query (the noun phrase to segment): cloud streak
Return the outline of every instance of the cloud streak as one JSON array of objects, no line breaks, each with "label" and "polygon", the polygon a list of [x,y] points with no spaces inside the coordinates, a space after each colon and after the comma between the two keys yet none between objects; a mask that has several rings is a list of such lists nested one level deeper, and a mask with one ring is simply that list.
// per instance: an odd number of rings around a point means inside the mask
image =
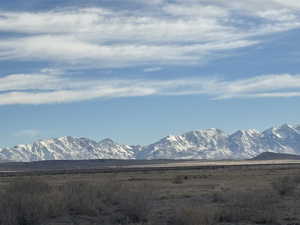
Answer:
[{"label": "cloud streak", "polygon": [[189,64],[196,63],[202,60],[213,52],[221,52],[229,49],[233,49],[245,47],[257,44],[257,41],[235,41],[185,45],[143,45],[133,44],[111,45],[106,45],[91,43],[80,41],[72,37],[58,36],[47,36],[39,36],[14,39],[0,42],[0,59],[4,60],[11,59],[18,59],[22,60],[28,58],[36,60],[40,60],[61,61],[73,64],[81,64],[92,63],[102,67],[115,67],[154,63],[159,64],[182,64],[184,63]]},{"label": "cloud streak", "polygon": [[233,80],[229,81],[218,79],[193,77],[193,78],[165,80],[125,79],[93,79],[85,80],[59,75],[53,75],[48,70],[44,70],[44,72],[35,74],[8,75],[0,79],[0,105],[29,104],[46,104],[76,102],[97,99],[110,98],[131,97],[161,95],[171,96],[182,95],[206,95],[213,99],[251,98],[292,97],[296,97],[300,96],[300,75],[282,74],[268,75],[264,75],[246,79]]},{"label": "cloud streak", "polygon": [[82,68],[87,69],[101,68],[105,69],[131,67],[137,67],[143,75],[157,72],[169,66],[178,66],[201,65],[219,57],[231,56],[233,52],[240,51],[244,48],[260,45],[267,39],[263,36],[300,28],[300,6],[297,0],[251,0],[239,1],[215,0],[211,1],[203,0],[169,1],[163,0],[147,1],[128,0],[128,4],[136,4],[144,10],[140,10],[118,7],[106,7],[99,5],[88,8],[63,8],[45,11],[27,12],[0,11],[0,33],[5,33],[0,38],[0,61],[20,61],[47,62],[48,67],[56,67],[61,69],[56,70],[46,69],[36,73],[0,76],[0,105],[27,104],[47,104],[85,101],[95,99],[158,95],[206,95],[213,99],[291,97],[299,97],[299,75],[291,74],[276,74],[262,75],[250,78],[233,80],[207,77],[191,77],[183,76],[177,79],[130,79],[120,74],[117,79],[102,79],[67,75],[62,70],[70,68],[83,74]]},{"label": "cloud streak", "polygon": [[41,12],[18,12],[0,11],[0,32],[11,32],[10,37],[0,39],[0,60],[43,61],[58,63],[62,66],[69,65],[84,65],[88,67],[118,67],[160,65],[189,65],[205,63],[208,59],[212,59],[220,54],[233,50],[259,44],[261,36],[274,33],[300,28],[299,9],[299,3],[292,0],[287,1],[279,0],[267,0],[263,2],[257,0],[235,1],[209,1],[199,1],[187,0],[184,4],[180,1],[175,1],[171,4],[166,1],[160,0],[148,5],[144,0],[138,3],[147,5],[143,10],[143,15],[137,10],[129,11],[123,8],[106,8],[99,6],[92,8],[65,8]]}]

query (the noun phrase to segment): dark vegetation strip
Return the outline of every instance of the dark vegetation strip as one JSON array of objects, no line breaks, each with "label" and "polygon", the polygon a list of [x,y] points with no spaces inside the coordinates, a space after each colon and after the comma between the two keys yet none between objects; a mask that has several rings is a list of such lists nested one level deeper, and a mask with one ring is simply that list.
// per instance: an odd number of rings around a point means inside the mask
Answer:
[{"label": "dark vegetation strip", "polygon": [[174,171],[197,170],[206,170],[229,169],[284,169],[299,168],[300,163],[285,163],[281,164],[252,164],[230,165],[213,165],[191,166],[181,166],[167,167],[169,166],[161,167],[136,167],[102,168],[92,169],[94,168],[84,169],[57,169],[51,170],[43,169],[45,170],[17,171],[8,172],[6,171],[0,171],[0,177],[28,176],[50,175],[69,174],[85,174],[108,173],[128,173],[135,172],[168,171]]}]

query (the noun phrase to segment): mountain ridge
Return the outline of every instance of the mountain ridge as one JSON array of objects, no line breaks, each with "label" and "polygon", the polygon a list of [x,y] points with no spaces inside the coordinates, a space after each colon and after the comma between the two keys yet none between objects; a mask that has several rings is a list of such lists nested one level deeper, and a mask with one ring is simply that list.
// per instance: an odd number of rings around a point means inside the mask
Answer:
[{"label": "mountain ridge", "polygon": [[31,144],[20,145],[10,148],[0,148],[0,160],[19,161],[24,162],[46,160],[71,160],[94,159],[218,159],[249,159],[254,157],[263,152],[269,152],[295,154],[300,154],[300,125],[293,126],[286,124],[281,125],[283,126],[270,128],[262,132],[253,129],[245,130],[241,130],[228,134],[221,130],[214,128],[190,131],[179,135],[170,135],[162,138],[156,142],[145,146],[120,144],[108,138],[106,138],[98,142],[87,138],[66,136],[62,137],[39,140]]},{"label": "mountain ridge", "polygon": [[300,160],[300,155],[289,154],[283,153],[266,152],[264,152],[251,159],[252,160],[283,160]]}]

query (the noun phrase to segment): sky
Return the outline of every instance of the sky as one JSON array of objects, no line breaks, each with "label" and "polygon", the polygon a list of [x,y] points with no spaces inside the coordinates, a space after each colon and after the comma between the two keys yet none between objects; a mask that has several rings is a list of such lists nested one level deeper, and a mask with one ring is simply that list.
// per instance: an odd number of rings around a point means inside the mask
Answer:
[{"label": "sky", "polygon": [[63,136],[85,137],[98,140],[108,137],[125,144],[149,144],[167,135],[215,127],[230,133],[240,129],[256,129],[260,131],[286,123],[293,124],[300,124],[300,44],[300,0],[180,0],[33,0],[9,0],[0,3],[0,148],[20,144],[31,143],[35,140]]}]

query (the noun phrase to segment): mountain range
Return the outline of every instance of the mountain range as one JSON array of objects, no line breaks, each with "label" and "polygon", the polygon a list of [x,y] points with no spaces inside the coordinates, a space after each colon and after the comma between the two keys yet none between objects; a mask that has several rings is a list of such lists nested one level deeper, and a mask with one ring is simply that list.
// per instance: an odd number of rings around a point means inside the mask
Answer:
[{"label": "mountain range", "polygon": [[136,145],[133,146],[117,143],[110,139],[105,139],[99,142],[85,138],[79,138],[67,136],[63,137],[37,141],[32,144],[20,145],[10,148],[4,148],[0,149],[0,160],[9,161],[20,161],[25,162],[47,160],[69,160],[92,159],[208,159],[212,160],[227,159],[248,159],[256,156],[263,152],[272,152],[279,153],[300,154],[300,125],[296,126],[285,124],[279,127],[273,127],[262,132],[254,130],[240,130],[231,134],[227,134],[221,130],[213,128],[204,130],[198,130],[189,132],[176,136],[167,136],[152,144],[144,146]]}]

